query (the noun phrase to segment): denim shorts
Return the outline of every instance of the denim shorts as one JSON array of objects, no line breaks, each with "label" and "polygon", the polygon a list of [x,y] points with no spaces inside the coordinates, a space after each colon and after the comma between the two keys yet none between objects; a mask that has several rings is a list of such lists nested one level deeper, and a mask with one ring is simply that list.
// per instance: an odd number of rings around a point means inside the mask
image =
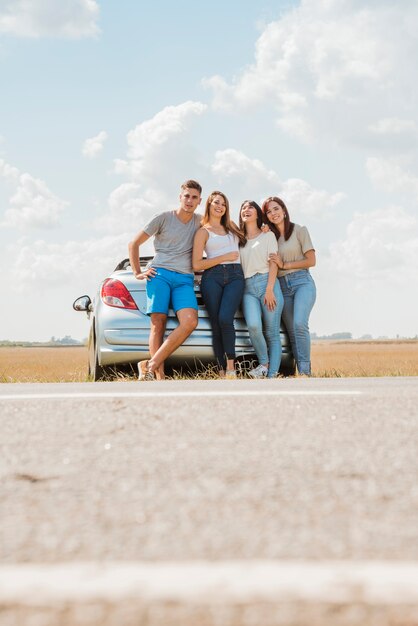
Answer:
[{"label": "denim shorts", "polygon": [[185,274],[159,267],[155,268],[156,274],[146,283],[147,303],[147,314],[160,313],[168,315],[169,309],[171,308],[177,313],[180,309],[189,308],[198,310],[198,306],[194,289],[194,274]]}]

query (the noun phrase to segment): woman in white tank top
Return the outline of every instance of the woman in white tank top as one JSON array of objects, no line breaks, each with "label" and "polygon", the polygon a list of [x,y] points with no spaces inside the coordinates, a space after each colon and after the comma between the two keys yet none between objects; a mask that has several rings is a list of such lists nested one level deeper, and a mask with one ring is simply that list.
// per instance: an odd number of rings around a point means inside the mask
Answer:
[{"label": "woman in white tank top", "polygon": [[212,326],[212,339],[214,353],[221,377],[230,378],[236,378],[235,365],[235,339],[234,316],[240,304],[244,288],[244,278],[239,256],[239,243],[244,241],[243,235],[235,225],[230,221],[229,204],[227,197],[221,191],[213,191],[208,198],[201,227],[197,232],[195,236],[192,261],[194,271],[203,271],[201,283],[201,292]]}]

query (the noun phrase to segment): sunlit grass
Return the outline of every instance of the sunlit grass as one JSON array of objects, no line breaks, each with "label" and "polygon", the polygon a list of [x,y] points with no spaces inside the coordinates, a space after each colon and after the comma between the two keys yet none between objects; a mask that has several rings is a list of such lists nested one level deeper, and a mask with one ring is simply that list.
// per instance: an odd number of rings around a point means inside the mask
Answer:
[{"label": "sunlit grass", "polygon": [[[392,376],[418,376],[418,341],[405,341],[359,342],[314,342],[312,346],[312,368],[314,377],[336,378],[345,377]],[[29,382],[85,382],[89,381],[87,364],[88,360],[87,347],[0,347],[0,383]],[[172,371],[167,378],[174,379],[214,380],[220,378],[214,365],[209,365],[196,372],[185,370]],[[116,380],[121,382],[137,380],[135,372],[131,374],[117,374]],[[238,378],[246,377],[245,370],[249,368],[250,363],[244,363],[242,369],[238,368]]]},{"label": "sunlit grass", "polygon": [[401,341],[339,342],[314,342],[312,346],[312,353],[313,375],[317,377],[366,377],[397,376],[418,376],[418,340]]},{"label": "sunlit grass", "polygon": [[88,355],[85,347],[72,347],[0,347],[0,382],[4,383],[49,382],[84,382],[88,381],[87,366]]}]

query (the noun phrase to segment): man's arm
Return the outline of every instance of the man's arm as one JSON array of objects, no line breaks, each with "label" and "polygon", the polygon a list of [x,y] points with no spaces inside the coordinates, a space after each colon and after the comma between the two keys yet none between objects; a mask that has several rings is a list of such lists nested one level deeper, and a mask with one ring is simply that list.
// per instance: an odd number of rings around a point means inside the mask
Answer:
[{"label": "man's arm", "polygon": [[130,263],[133,273],[136,278],[140,280],[145,279],[149,280],[150,277],[155,274],[155,270],[152,268],[150,268],[143,273],[141,271],[139,252],[139,247],[145,243],[150,237],[145,231],[141,230],[128,245]]}]

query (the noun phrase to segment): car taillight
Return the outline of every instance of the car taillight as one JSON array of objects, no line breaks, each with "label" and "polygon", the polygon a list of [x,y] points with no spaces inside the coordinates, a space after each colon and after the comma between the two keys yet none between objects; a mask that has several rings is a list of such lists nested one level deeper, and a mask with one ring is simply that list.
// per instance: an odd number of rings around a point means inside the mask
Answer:
[{"label": "car taillight", "polygon": [[138,309],[129,291],[121,281],[108,278],[103,284],[101,290],[101,297],[103,302],[108,305],[113,307],[129,309]]}]

